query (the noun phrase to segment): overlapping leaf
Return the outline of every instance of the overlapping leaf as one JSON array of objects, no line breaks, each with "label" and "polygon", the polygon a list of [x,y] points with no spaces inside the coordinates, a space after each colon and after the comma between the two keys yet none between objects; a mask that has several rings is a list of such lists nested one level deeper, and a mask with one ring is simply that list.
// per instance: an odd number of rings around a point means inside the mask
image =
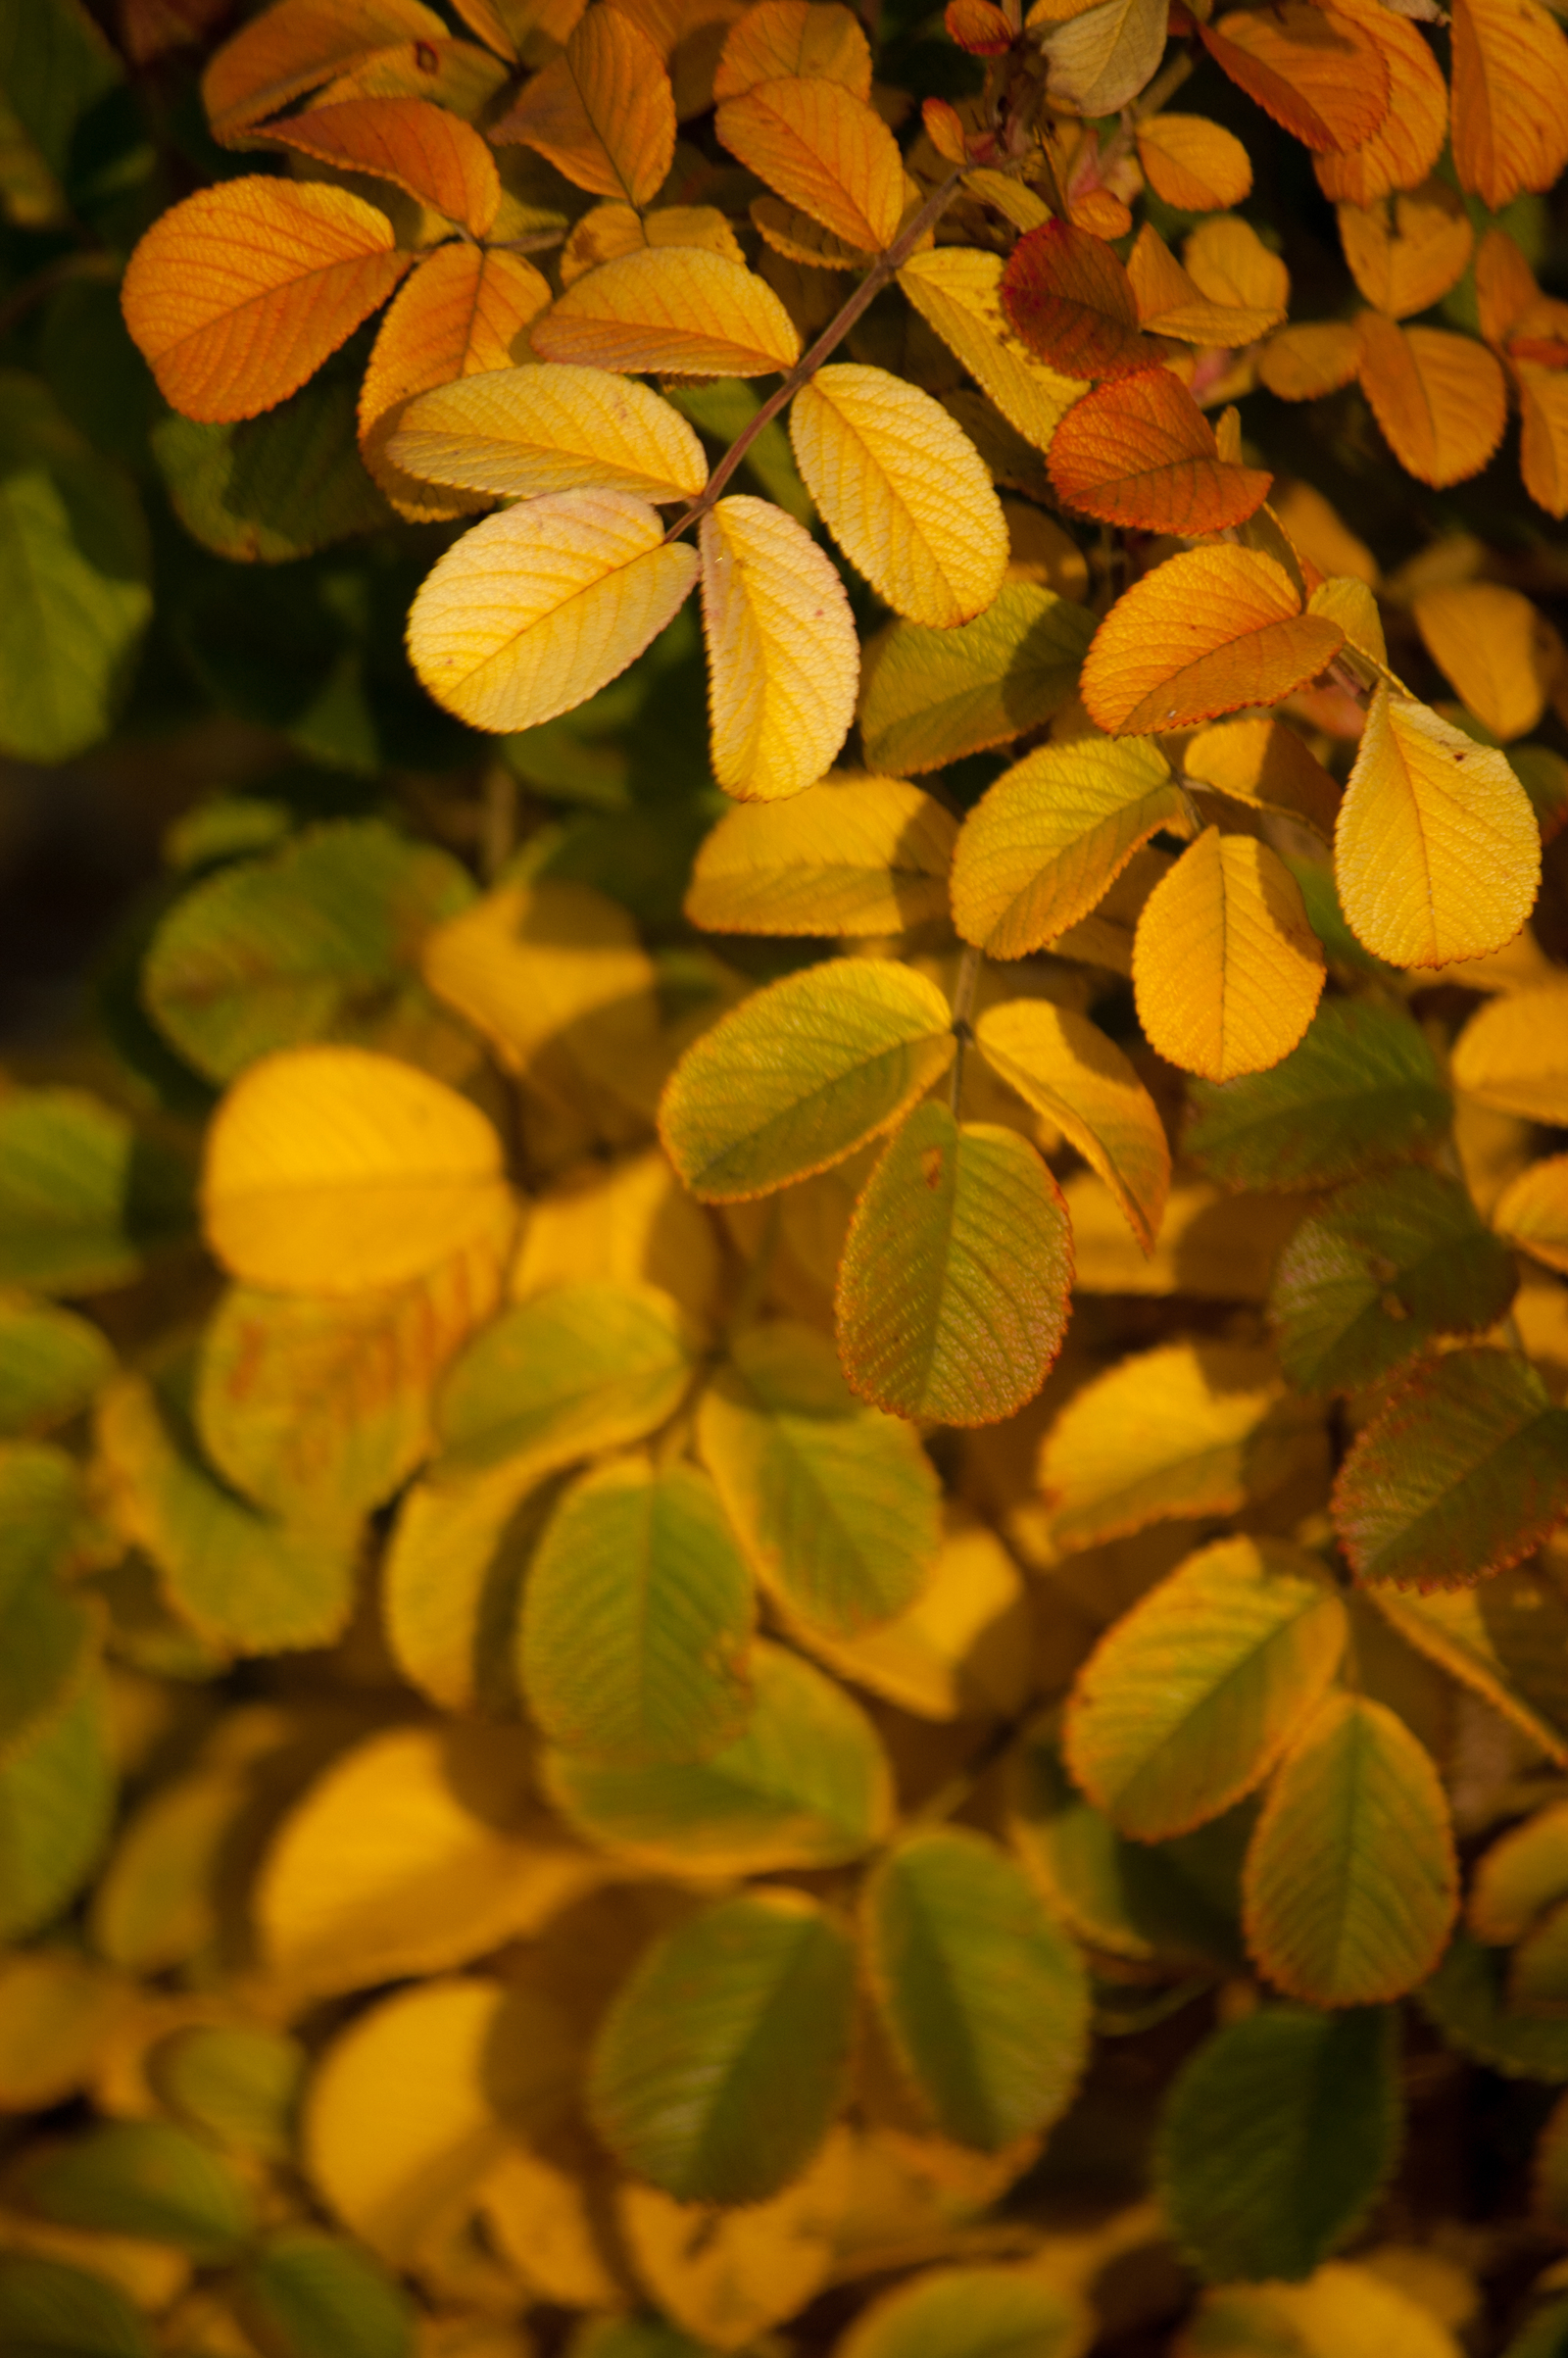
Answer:
[{"label": "overlapping leaf", "polygon": [[1002,301],[1003,259],[996,254],[964,247],[945,246],[911,256],[899,272],[899,283],[913,306],[950,347],[1005,418],[1030,442],[1047,449],[1067,406],[1085,389],[1081,380],[1047,367],[1020,339]]},{"label": "overlapping leaf", "polygon": [[1288,0],[1266,15],[1239,10],[1199,30],[1205,47],[1224,72],[1278,123],[1314,152],[1353,150],[1376,135],[1390,111],[1392,93],[1390,70],[1384,54],[1352,18],[1311,6],[1304,0]]},{"label": "overlapping leaf", "polygon": [[1473,249],[1474,234],[1458,196],[1436,179],[1418,191],[1395,197],[1390,220],[1386,208],[1364,208],[1342,204],[1338,211],[1341,238],[1349,270],[1367,301],[1396,320],[1426,310],[1441,300],[1462,275]]},{"label": "overlapping leaf", "polygon": [[1493,1209],[1492,1219],[1499,1234],[1549,1266],[1568,1274],[1568,1155],[1558,1154],[1536,1163],[1509,1184]]},{"label": "overlapping leaf", "polygon": [[896,772],[921,772],[1008,741],[1048,721],[1071,698],[1096,623],[1090,610],[1033,581],[1007,580],[983,615],[956,629],[936,629],[910,622],[894,622],[866,648],[859,719],[868,759]]},{"label": "overlapping leaf", "polygon": [[202,98],[218,138],[228,139],[307,92],[349,71],[378,48],[406,41],[444,41],[449,29],[435,13],[417,0],[365,0],[351,18],[332,0],[283,0],[227,41],[213,59],[202,80]]},{"label": "overlapping leaf", "polygon": [[628,15],[612,8],[596,8],[582,14],[560,54],[527,83],[517,101],[489,132],[494,141],[524,143],[544,156],[575,185],[640,207],[653,201],[668,173],[674,150],[676,122],[673,93],[663,61],[647,32]]},{"label": "overlapping leaf", "polygon": [[1233,216],[1204,224],[1187,241],[1188,268],[1180,264],[1149,221],[1140,229],[1127,264],[1142,327],[1151,335],[1168,336],[1198,346],[1248,344],[1279,324],[1285,317],[1289,280],[1283,265]]},{"label": "overlapping leaf", "polygon": [[1478,581],[1424,591],[1414,602],[1414,615],[1427,650],[1467,707],[1501,743],[1532,733],[1545,712],[1559,651],[1537,610],[1521,592],[1497,583]]},{"label": "overlapping leaf", "polygon": [[1166,369],[1154,369],[1099,386],[1068,410],[1051,444],[1049,465],[1054,487],[1068,507],[1124,527],[1190,535],[1217,531],[1243,521],[1265,500],[1272,478],[1258,469],[1227,464],[1220,458],[1213,430],[1185,386]]},{"label": "overlapping leaf", "polygon": [[1473,339],[1429,326],[1403,327],[1372,311],[1360,315],[1358,364],[1360,384],[1394,455],[1407,471],[1426,484],[1444,488],[1480,472],[1500,443],[1507,416],[1503,371],[1493,354]]},{"label": "overlapping leaf", "polygon": [[1287,811],[1305,820],[1320,834],[1331,841],[1341,799],[1336,781],[1308,750],[1300,734],[1282,721],[1253,717],[1223,722],[1199,732],[1183,749],[1182,763],[1187,777],[1248,804]]},{"label": "overlapping leaf", "polygon": [[354,99],[342,104],[318,106],[273,129],[269,136],[287,147],[338,169],[387,179],[481,239],[492,229],[501,201],[501,187],[493,157],[478,133],[450,111],[417,98]]},{"label": "overlapping leaf", "polygon": [[712,932],[869,935],[906,929],[944,912],[956,824],[934,799],[898,777],[832,773],[782,805],[743,806],[722,817],[698,852],[684,905],[689,920]]},{"label": "overlapping leaf", "polygon": [[1392,192],[1418,187],[1432,171],[1443,150],[1448,116],[1447,86],[1430,45],[1415,25],[1374,0],[1335,0],[1334,17],[1348,21],[1381,54],[1389,73],[1390,106],[1382,123],[1372,137],[1356,145],[1316,152],[1312,161],[1319,185],[1331,201],[1368,206]]},{"label": "overlapping leaf", "polygon": [[1139,125],[1136,138],[1139,159],[1154,192],[1172,207],[1189,212],[1223,210],[1242,203],[1251,191],[1252,170],[1246,148],[1234,134],[1209,119],[1165,111]]},{"label": "overlapping leaf", "polygon": [[620,491],[650,502],[697,497],[707,481],[707,467],[697,435],[670,405],[634,380],[591,368],[558,365],[510,368],[499,365],[428,392],[403,410],[388,455],[409,475],[521,500],[590,488]]},{"label": "overlapping leaf", "polygon": [[1166,561],[1122,596],[1102,623],[1085,663],[1080,690],[1092,718],[1109,733],[1145,733],[1189,725],[1243,707],[1274,705],[1325,667],[1345,641],[1340,625],[1301,611],[1301,602],[1282,566],[1269,557],[1236,545],[1193,550]]},{"label": "overlapping leaf", "polygon": [[861,99],[869,99],[872,77],[870,51],[864,31],[851,10],[841,5],[808,5],[807,0],[763,0],[746,10],[729,33],[713,77],[713,97],[721,102],[737,97],[759,84],[782,77],[802,76],[839,81]]},{"label": "overlapping leaf", "polygon": [[838,80],[814,75],[784,75],[753,84],[742,93],[722,100],[714,117],[714,133],[746,169],[854,250],[876,253],[894,242],[905,206],[904,163],[890,131],[866,100]]},{"label": "overlapping leaf", "polygon": [[975,1043],[988,1062],[1024,1100],[1057,1126],[1108,1185],[1145,1251],[1152,1249],[1160,1227],[1170,1176],[1170,1153],[1157,1109],[1134,1067],[1116,1045],[1088,1018],[1046,1000],[1021,999],[986,1007],[975,1024]]},{"label": "overlapping leaf", "polygon": [[1138,307],[1131,279],[1107,244],[1090,233],[1054,219],[1020,237],[1000,280],[1001,306],[1019,337],[1053,368],[1069,377],[1111,378],[1139,372],[1161,360],[1160,348],[1140,332]]},{"label": "overlapping leaf", "polygon": [[84,1407],[115,1367],[114,1350],[98,1327],[74,1313],[20,1293],[0,1294],[0,1435],[33,1437],[71,1419]]},{"label": "overlapping leaf", "polygon": [[704,516],[700,529],[702,607],[709,658],[712,769],[720,785],[741,799],[773,800],[796,794],[824,776],[853,720],[859,674],[858,644],[848,600],[835,566],[801,525],[770,501],[731,495]]},{"label": "overlapping leaf", "polygon": [[1568,1118],[1568,987],[1557,982],[1505,995],[1479,1009],[1462,1031],[1453,1051],[1452,1075],[1456,1087],[1486,1105],[1535,1121],[1561,1126]]},{"label": "overlapping leaf", "polygon": [[1455,0],[1452,54],[1452,149],[1461,187],[1477,194],[1494,214],[1521,191],[1549,188],[1568,163],[1568,38],[1538,0],[1503,6],[1502,0]]},{"label": "overlapping leaf", "polygon": [[750,377],[791,368],[800,355],[800,339],[781,301],[763,280],[723,255],[689,247],[662,247],[629,253],[577,279],[529,332],[532,351],[540,359],[630,372]]}]

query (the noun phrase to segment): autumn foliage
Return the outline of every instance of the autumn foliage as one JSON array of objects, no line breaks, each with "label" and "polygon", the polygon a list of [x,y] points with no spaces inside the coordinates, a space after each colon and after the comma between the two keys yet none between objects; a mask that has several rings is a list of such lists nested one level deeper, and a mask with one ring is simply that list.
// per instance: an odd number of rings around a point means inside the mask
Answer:
[{"label": "autumn foliage", "polygon": [[[0,2351],[41,2358],[669,2358],[831,2347],[843,2358],[1549,2358],[1567,2348],[1568,1721],[1568,34],[1544,0],[951,0],[945,11],[814,0],[0,0],[0,749],[34,765],[238,722],[237,775],[182,810],[103,980],[101,1021],[0,1087]],[[1468,2191],[1424,2161],[1479,2147]]]}]

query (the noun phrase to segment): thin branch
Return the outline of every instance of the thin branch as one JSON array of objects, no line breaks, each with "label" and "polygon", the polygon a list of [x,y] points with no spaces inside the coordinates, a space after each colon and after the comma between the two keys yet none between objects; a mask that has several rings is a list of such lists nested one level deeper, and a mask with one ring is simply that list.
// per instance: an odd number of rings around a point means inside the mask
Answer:
[{"label": "thin branch", "polygon": [[977,989],[983,953],[972,945],[965,948],[960,958],[954,995],[952,1028],[956,1043],[951,1093],[951,1106],[955,1119],[958,1119],[966,1047],[972,1035],[969,1016]]}]

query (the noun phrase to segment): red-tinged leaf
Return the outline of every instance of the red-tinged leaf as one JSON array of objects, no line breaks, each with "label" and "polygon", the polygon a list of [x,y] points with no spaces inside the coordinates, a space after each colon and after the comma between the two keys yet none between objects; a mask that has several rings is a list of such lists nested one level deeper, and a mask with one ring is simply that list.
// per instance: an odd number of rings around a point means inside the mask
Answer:
[{"label": "red-tinged leaf", "polygon": [[500,181],[490,150],[472,127],[446,110],[416,98],[357,100],[311,110],[267,134],[270,139],[338,168],[387,179],[480,238],[492,228],[500,203]]},{"label": "red-tinged leaf", "polygon": [[1501,367],[1494,355],[1473,338],[1424,326],[1406,328],[1372,311],[1360,315],[1358,369],[1361,385],[1393,453],[1407,471],[1433,487],[1446,487],[1482,471],[1500,442],[1506,422],[1506,388]]},{"label": "red-tinged leaf", "polygon": [[416,258],[394,250],[392,226],[383,214],[340,188],[255,175],[229,180],[192,196],[161,217],[138,244],[126,269],[121,296],[126,323],[171,405],[202,422],[228,422],[255,416],[293,393],[392,291]]},{"label": "red-tinged leaf", "polygon": [[1193,536],[1236,525],[1254,513],[1266,497],[1273,477],[1263,471],[1222,462],[1212,427],[1191,394],[1169,370],[1158,368],[1102,385],[1074,405],[1055,431],[1048,459],[1052,482],[1062,501],[1083,513],[1124,527]]},{"label": "red-tinged leaf", "polygon": [[1454,0],[1452,26],[1452,152],[1460,185],[1497,213],[1520,192],[1549,190],[1568,164],[1568,37],[1539,0]]},{"label": "red-tinged leaf", "polygon": [[996,56],[1004,54],[1012,45],[1014,29],[1004,13],[990,0],[950,0],[943,19],[949,35],[959,47],[975,55]]},{"label": "red-tinged leaf", "polygon": [[668,175],[674,150],[676,120],[672,88],[662,59],[646,32],[612,7],[597,7],[582,17],[562,53],[527,84],[518,102],[489,133],[499,143],[517,142],[535,149],[578,187],[638,206],[650,204]]},{"label": "red-tinged leaf", "polygon": [[1520,1354],[1478,1347],[1456,1350],[1425,1364],[1356,1438],[1336,1482],[1332,1511],[1341,1544],[1358,1578],[1423,1589],[1463,1587],[1522,1562],[1568,1513],[1568,1409],[1553,1406],[1538,1373]]},{"label": "red-tinged leaf", "polygon": [[1187,552],[1158,566],[1120,598],[1102,624],[1085,663],[1080,691],[1091,717],[1108,733],[1146,733],[1182,727],[1243,708],[1274,706],[1325,667],[1345,641],[1339,624],[1301,612],[1299,599],[1282,566],[1257,551],[1223,545]]},{"label": "red-tinged leaf", "polygon": [[304,94],[355,67],[376,49],[407,41],[444,41],[450,33],[446,23],[417,0],[360,0],[350,9],[339,0],[281,0],[237,32],[213,58],[203,77],[202,96],[216,136],[226,142]]},{"label": "red-tinged leaf", "polygon": [[1111,378],[1132,374],[1160,362],[1161,349],[1140,332],[1137,301],[1125,269],[1102,240],[1058,220],[1053,220],[1020,238],[1001,279],[1001,304],[1024,344],[1068,377]]},{"label": "red-tinged leaf", "polygon": [[1348,151],[1328,151],[1314,156],[1314,169],[1320,187],[1332,201],[1367,206],[1390,192],[1416,187],[1430,174],[1443,150],[1448,122],[1448,90],[1431,48],[1416,26],[1376,0],[1334,0],[1332,17],[1350,22],[1375,44],[1385,60],[1390,74],[1391,104],[1382,125],[1371,138]]},{"label": "red-tinged leaf", "polygon": [[1284,0],[1269,10],[1232,12],[1217,26],[1199,25],[1200,38],[1225,74],[1280,124],[1315,152],[1353,149],[1374,136],[1386,119],[1391,105],[1391,75],[1383,51],[1347,17],[1337,17],[1305,0]]}]

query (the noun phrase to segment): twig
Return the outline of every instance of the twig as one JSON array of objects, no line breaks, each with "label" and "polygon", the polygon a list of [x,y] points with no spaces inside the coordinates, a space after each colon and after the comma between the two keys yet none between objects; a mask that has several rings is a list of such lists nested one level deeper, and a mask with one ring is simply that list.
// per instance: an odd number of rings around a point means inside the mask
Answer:
[{"label": "twig", "polygon": [[977,988],[983,953],[975,946],[967,946],[961,956],[954,994],[952,1028],[956,1043],[951,1093],[951,1106],[956,1121],[959,1113],[963,1069],[966,1048],[972,1036],[969,1015]]}]

